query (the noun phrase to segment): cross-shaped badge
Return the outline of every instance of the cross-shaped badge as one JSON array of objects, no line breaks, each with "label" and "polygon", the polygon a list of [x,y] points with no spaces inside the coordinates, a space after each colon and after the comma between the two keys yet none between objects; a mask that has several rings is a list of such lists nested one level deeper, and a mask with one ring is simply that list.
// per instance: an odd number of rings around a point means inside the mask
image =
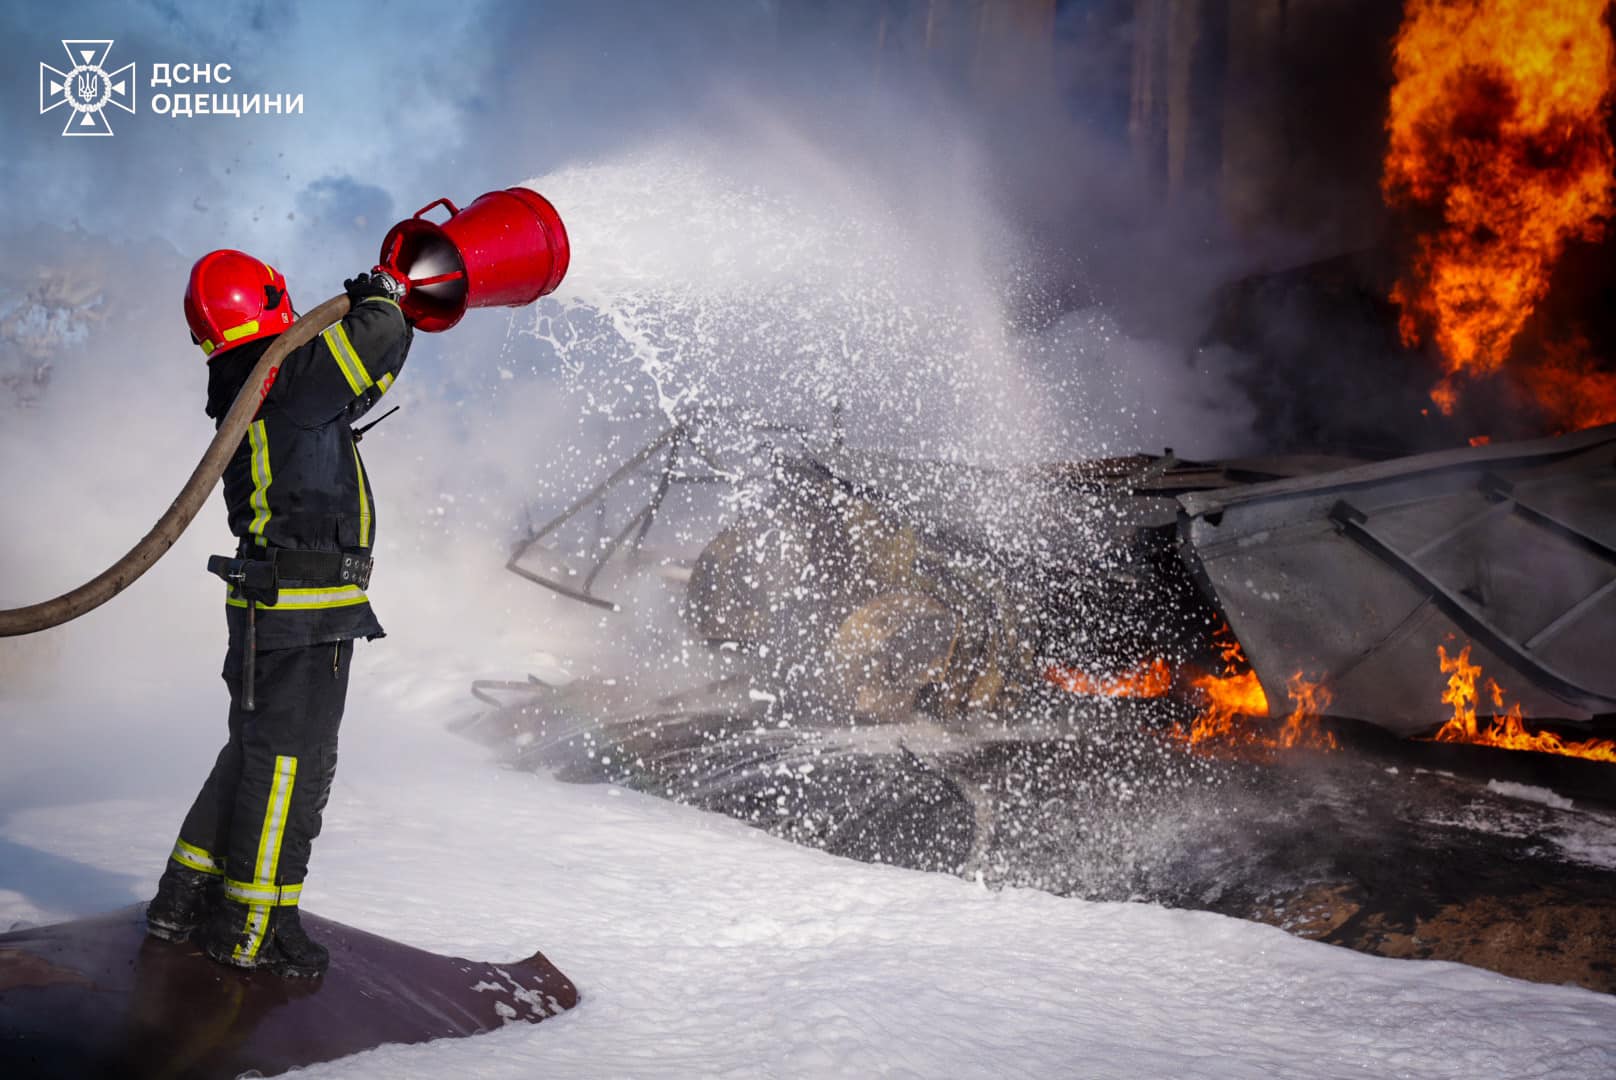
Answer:
[{"label": "cross-shaped badge", "polygon": [[70,59],[70,69],[64,72],[42,62],[40,66],[40,109],[41,115],[66,104],[70,109],[63,136],[110,136],[114,134],[102,110],[109,104],[134,114],[136,105],[135,63],[131,63],[109,74],[103,67],[113,44],[112,40],[64,40],[62,44]]}]

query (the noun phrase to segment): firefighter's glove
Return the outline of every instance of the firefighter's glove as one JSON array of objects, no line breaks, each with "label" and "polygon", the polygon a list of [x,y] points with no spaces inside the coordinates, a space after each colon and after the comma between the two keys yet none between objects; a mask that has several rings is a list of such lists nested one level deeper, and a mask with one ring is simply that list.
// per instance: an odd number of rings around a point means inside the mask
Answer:
[{"label": "firefighter's glove", "polygon": [[361,301],[372,298],[384,298],[396,302],[402,298],[405,292],[405,286],[386,272],[378,268],[367,272],[363,272],[344,282],[344,287],[352,305],[357,306]]}]

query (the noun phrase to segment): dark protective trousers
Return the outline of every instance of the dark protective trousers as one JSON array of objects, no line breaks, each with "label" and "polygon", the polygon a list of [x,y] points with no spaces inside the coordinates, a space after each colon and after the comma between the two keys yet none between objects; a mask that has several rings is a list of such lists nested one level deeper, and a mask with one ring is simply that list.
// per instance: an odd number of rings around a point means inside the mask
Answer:
[{"label": "dark protective trousers", "polygon": [[247,906],[245,951],[256,955],[272,907],[297,904],[336,768],[339,724],[343,713],[354,641],[343,641],[259,652],[256,659],[256,710],[247,713],[240,708],[243,693],[241,648],[234,643],[227,655],[223,675],[230,692],[229,737],[183,823],[171,858],[190,869],[223,876],[225,898]]}]

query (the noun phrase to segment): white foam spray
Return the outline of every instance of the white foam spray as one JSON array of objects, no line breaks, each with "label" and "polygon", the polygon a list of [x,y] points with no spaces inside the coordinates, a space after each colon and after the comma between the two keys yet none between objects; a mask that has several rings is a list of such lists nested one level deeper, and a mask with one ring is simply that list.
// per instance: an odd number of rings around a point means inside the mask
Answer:
[{"label": "white foam spray", "polygon": [[542,304],[529,331],[559,363],[565,381],[602,413],[651,406],[672,420],[701,409],[734,416],[817,425],[840,403],[851,441],[898,452],[980,461],[1030,460],[1070,453],[1074,417],[1058,407],[1072,396],[1031,376],[1006,314],[1021,255],[1008,227],[970,188],[971,177],[948,177],[946,191],[895,191],[829,150],[776,127],[763,129],[747,140],[666,143],[602,164],[574,167],[527,183],[554,201],[569,224],[574,266],[558,300]]}]

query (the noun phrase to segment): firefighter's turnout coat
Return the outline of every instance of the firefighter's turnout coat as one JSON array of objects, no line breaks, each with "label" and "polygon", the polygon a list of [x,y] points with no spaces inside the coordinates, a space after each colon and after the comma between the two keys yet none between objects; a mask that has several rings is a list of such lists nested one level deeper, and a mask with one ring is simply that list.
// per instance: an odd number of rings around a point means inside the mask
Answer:
[{"label": "firefighter's turnout coat", "polygon": [[[224,490],[230,530],[240,541],[242,557],[261,558],[274,548],[368,555],[375,541],[377,519],[373,494],[351,426],[384,395],[402,368],[413,336],[397,304],[384,297],[370,297],[357,304],[348,316],[285,358],[249,431],[224,471]],[[258,607],[256,635],[261,651],[382,634],[364,591],[356,585],[309,584],[293,579],[283,580],[278,604]],[[207,413],[220,423],[249,373],[273,339],[263,339],[219,357],[211,363]],[[232,594],[226,598],[232,641],[243,633],[246,600]]]},{"label": "firefighter's turnout coat", "polygon": [[[275,928],[275,908],[296,906],[332,780],[354,637],[379,637],[383,631],[359,585],[282,579],[278,602],[256,608],[256,709],[241,707],[246,601],[230,592],[225,602],[230,638],[223,674],[231,695],[228,740],[183,824],[171,858],[182,866],[222,878],[225,901],[219,916],[233,920],[236,959],[250,966]],[[381,296],[358,300],[348,316],[284,359],[256,418],[223,474],[229,524],[246,558],[266,558],[277,549],[368,556],[376,538],[374,496],[350,425],[384,395],[403,366],[413,333],[396,302]],[[207,413],[221,421],[271,338],[229,351],[211,360]]]}]

